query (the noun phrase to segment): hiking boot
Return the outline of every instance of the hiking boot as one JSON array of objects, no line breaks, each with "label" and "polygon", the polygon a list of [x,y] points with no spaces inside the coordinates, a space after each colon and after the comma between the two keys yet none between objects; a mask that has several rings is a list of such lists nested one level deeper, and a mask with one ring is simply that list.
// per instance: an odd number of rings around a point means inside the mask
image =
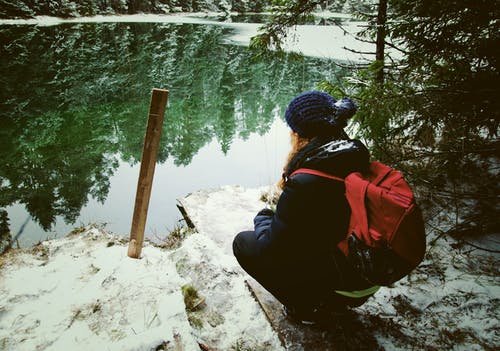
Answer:
[{"label": "hiking boot", "polygon": [[295,308],[282,305],[283,311],[286,317],[294,322],[306,325],[313,325],[317,323],[315,319],[313,317],[311,313],[310,312],[308,316],[306,313],[299,313]]},{"label": "hiking boot", "polygon": [[300,324],[312,326],[315,325],[326,325],[331,324],[334,320],[347,312],[347,310],[345,307],[334,311],[323,308],[317,308],[310,310],[300,310],[296,308],[290,306],[282,305],[282,308],[286,317],[292,321]]}]

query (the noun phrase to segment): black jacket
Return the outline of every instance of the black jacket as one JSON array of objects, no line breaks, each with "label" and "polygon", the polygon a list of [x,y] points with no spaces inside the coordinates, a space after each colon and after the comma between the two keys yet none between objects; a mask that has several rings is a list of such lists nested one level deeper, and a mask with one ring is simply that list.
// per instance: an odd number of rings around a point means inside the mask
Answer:
[{"label": "black jacket", "polygon": [[296,301],[304,301],[306,295],[314,294],[320,297],[334,290],[359,290],[371,286],[351,269],[343,255],[337,247],[338,242],[346,237],[349,221],[350,209],[344,194],[345,189],[343,182],[308,174],[298,174],[290,176],[297,168],[311,168],[344,178],[348,174],[355,171],[365,172],[369,165],[369,152],[363,144],[356,140],[328,140],[316,138],[300,150],[291,161],[285,174],[287,178],[285,187],[279,199],[275,213],[265,210],[259,212],[254,221],[259,250],[257,259],[269,268],[269,275],[281,280],[284,289],[296,291]]}]

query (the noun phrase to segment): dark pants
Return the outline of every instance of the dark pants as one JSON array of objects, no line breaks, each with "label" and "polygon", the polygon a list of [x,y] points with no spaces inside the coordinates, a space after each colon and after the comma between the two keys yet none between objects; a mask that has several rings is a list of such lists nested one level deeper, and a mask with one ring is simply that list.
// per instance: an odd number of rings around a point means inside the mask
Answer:
[{"label": "dark pants", "polygon": [[333,290],[345,290],[340,287],[345,284],[343,274],[339,268],[342,264],[338,265],[333,256],[327,257],[323,263],[320,257],[316,259],[318,263],[314,270],[301,262],[283,262],[283,257],[267,257],[270,255],[262,255],[254,231],[246,231],[238,233],[233,242],[233,252],[242,268],[282,303],[286,306],[301,310],[308,310],[324,306],[331,310],[343,309],[347,306],[359,306],[369,298],[351,298],[336,294]]}]

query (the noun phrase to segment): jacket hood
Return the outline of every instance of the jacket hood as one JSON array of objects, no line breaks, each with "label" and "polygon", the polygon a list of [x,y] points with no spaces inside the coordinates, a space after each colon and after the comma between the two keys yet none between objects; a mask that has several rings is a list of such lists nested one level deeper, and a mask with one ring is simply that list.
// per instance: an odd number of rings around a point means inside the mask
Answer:
[{"label": "jacket hood", "polygon": [[286,174],[287,178],[294,171],[299,168],[311,168],[344,178],[350,173],[358,171],[361,172],[368,170],[370,157],[369,152],[365,146],[359,140],[351,139],[334,139],[316,138],[298,151],[287,166]]}]

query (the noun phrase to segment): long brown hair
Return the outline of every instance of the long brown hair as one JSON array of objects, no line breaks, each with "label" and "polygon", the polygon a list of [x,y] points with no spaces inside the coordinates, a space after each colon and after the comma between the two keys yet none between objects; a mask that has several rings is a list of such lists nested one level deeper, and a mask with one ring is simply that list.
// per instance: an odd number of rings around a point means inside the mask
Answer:
[{"label": "long brown hair", "polygon": [[287,157],[287,159],[283,169],[282,177],[278,183],[278,187],[281,189],[284,189],[286,179],[285,178],[287,168],[290,162],[297,152],[301,149],[311,141],[311,139],[307,138],[300,137],[296,132],[291,131],[290,135],[291,137],[291,149]]}]

